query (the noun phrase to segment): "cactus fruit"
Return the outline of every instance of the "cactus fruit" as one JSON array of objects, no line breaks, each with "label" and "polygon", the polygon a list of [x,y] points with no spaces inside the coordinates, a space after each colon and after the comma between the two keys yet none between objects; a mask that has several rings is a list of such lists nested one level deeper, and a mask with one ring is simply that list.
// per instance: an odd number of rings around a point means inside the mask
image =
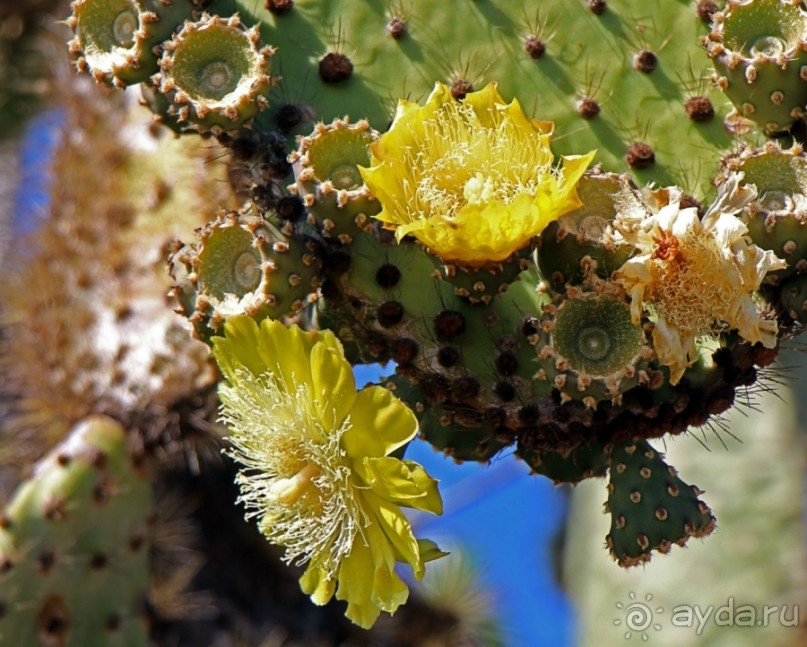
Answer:
[{"label": "cactus fruit", "polygon": [[358,168],[370,164],[370,144],[378,138],[378,133],[371,129],[367,120],[362,120],[354,124],[338,119],[327,125],[318,124],[311,135],[301,138],[297,150],[290,156],[296,181],[292,189],[302,200],[309,213],[316,217],[322,235],[349,244],[352,236],[371,224],[368,216],[376,215],[380,207],[364,183]]},{"label": "cactus fruit", "polygon": [[217,132],[235,130],[268,106],[267,96],[274,81],[270,74],[272,48],[259,46],[260,37],[257,28],[247,29],[236,15],[225,20],[217,16],[203,15],[198,21],[186,23],[174,37],[163,45],[163,54],[159,62],[160,72],[154,80],[160,93],[165,95],[171,105],[166,112],[184,128]]},{"label": "cactus fruit", "polygon": [[587,407],[594,409],[601,400],[609,400],[618,404],[621,400],[621,394],[639,384],[648,384],[649,361],[655,357],[642,324],[632,322],[630,308],[623,290],[614,284],[595,283],[594,288],[588,291],[576,288],[568,288],[565,298],[543,309],[547,315],[539,324],[540,331],[548,337],[537,344],[538,380],[547,381],[558,389],[562,403],[572,399],[580,399]]},{"label": "cactus fruit", "polygon": [[718,182],[724,181],[731,173],[743,173],[742,183],[756,186],[758,197],[744,208],[741,216],[748,226],[750,236],[761,248],[770,250],[787,263],[787,267],[769,273],[766,278],[768,282],[777,282],[797,273],[804,273],[807,268],[807,231],[804,226],[807,215],[807,159],[800,144],[795,144],[786,150],[771,142],[760,148],[745,148],[724,158]]},{"label": "cactus fruit", "polygon": [[621,267],[631,254],[631,250],[617,235],[614,229],[614,218],[617,213],[639,212],[643,214],[648,210],[637,195],[635,186],[629,176],[604,173],[600,167],[583,176],[576,187],[582,206],[561,216],[549,225],[541,236],[538,254],[538,266],[544,278],[555,291],[562,292],[566,283],[579,284],[586,275],[593,271],[602,278],[607,278],[614,271]]},{"label": "cactus fruit", "polygon": [[728,96],[743,116],[753,121],[770,133],[788,130],[804,115],[804,106],[807,101],[807,17],[800,3],[783,0],[757,0],[749,1],[729,0],[725,10],[714,14],[711,32],[705,40],[708,55],[712,58],[717,72],[714,81]]},{"label": "cactus fruit", "polygon": [[154,52],[191,13],[191,3],[187,0],[74,0],[71,6],[72,13],[66,22],[76,34],[69,44],[69,48],[78,69],[90,71],[96,81],[121,87],[142,82],[157,71],[157,56]]},{"label": "cactus fruit", "polygon": [[170,262],[174,278],[180,282],[174,289],[182,311],[194,325],[201,338],[205,339],[218,332],[226,318],[237,314],[246,314],[258,320],[269,317],[278,319],[293,316],[316,299],[318,259],[304,242],[284,234],[267,219],[249,214],[222,211],[214,221],[197,231],[198,243],[191,247],[178,246]]},{"label": "cactus fruit", "polygon": [[133,467],[125,447],[123,428],[109,418],[92,417],[77,425],[60,445],[34,466],[32,476],[21,484],[1,515],[0,535],[0,642],[19,645],[106,646],[146,646],[148,633],[141,606],[148,587],[148,517],[152,505],[150,487],[144,475]]}]

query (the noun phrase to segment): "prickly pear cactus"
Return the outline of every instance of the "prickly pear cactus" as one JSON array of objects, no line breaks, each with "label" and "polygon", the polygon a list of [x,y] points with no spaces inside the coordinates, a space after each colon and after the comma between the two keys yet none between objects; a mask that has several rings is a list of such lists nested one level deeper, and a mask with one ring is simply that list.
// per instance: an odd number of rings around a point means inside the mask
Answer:
[{"label": "prickly pear cactus", "polygon": [[76,426],[61,444],[35,465],[31,477],[21,484],[0,516],[0,640],[3,644],[83,646],[98,645],[146,645],[147,632],[140,607],[148,588],[148,518],[152,508],[151,489],[146,475],[134,468],[126,449],[124,428],[111,419],[94,416]]},{"label": "prickly pear cactus", "polygon": [[[106,86],[137,86],[155,121],[188,138],[201,135],[229,152],[228,179],[241,203],[205,206],[208,224],[167,251],[178,309],[212,350],[223,376],[220,392],[243,501],[267,538],[285,548],[285,560],[306,567],[299,584],[316,604],[345,601],[348,619],[365,628],[406,601],[407,587],[391,569],[401,560],[420,578],[427,562],[445,555],[431,541],[415,538],[401,507],[439,513],[442,508],[434,480],[400,451],[417,434],[456,460],[485,462],[510,448],[536,472],[570,484],[607,474],[610,554],[622,566],[634,566],[715,529],[712,510],[647,441],[685,432],[728,410],[776,358],[780,342],[799,332],[805,317],[804,155],[802,146],[807,14],[801,2],[778,0],[707,2],[542,2],[536,11],[508,1],[391,3],[380,0],[164,0],[74,0],[68,22],[74,33],[69,49],[77,68]],[[384,383],[357,390],[349,365],[394,362],[395,374]]]}]

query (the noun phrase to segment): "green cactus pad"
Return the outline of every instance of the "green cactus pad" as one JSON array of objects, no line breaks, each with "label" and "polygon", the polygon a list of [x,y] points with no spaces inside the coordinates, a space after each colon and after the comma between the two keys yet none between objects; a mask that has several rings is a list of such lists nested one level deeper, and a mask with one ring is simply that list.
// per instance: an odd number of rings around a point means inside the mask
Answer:
[{"label": "green cactus pad", "polygon": [[699,499],[701,492],[697,487],[688,485],[678,477],[675,469],[665,463],[662,455],[645,442],[630,442],[613,445],[609,452],[609,466],[610,478],[606,508],[612,517],[611,529],[605,540],[613,557],[621,567],[630,567],[649,561],[654,550],[664,553],[669,553],[674,544],[684,546],[689,538],[706,536],[714,530],[716,523],[708,506]]},{"label": "green cactus pad", "polygon": [[260,111],[268,107],[267,97],[274,80],[270,75],[271,60],[274,50],[269,47],[260,47],[260,37],[257,28],[247,29],[236,15],[224,20],[216,15],[204,14],[198,21],[185,23],[181,31],[163,45],[164,51],[159,63],[161,72],[155,81],[160,93],[166,96],[170,104],[167,113],[191,130],[220,132],[233,130],[245,124]]},{"label": "green cactus pad", "polygon": [[0,609],[0,644],[76,647],[146,647],[149,635],[140,609],[148,587],[147,519],[152,503],[149,482],[132,466],[125,447],[124,429],[110,418],[92,417],[76,426],[66,440],[34,467],[32,476],[21,484],[3,512],[0,527]]},{"label": "green cactus pad", "polygon": [[777,132],[789,129],[795,121],[802,117],[807,99],[807,17],[799,3],[782,0],[753,0],[749,1],[729,0],[725,11],[714,14],[712,29],[706,41],[708,55],[712,58],[718,74],[714,81],[726,94],[743,116],[755,122],[769,132]]},{"label": "green cactus pad", "polygon": [[154,49],[163,41],[190,15],[192,7],[187,0],[77,0],[71,4],[72,14],[66,21],[76,34],[69,44],[69,50],[79,70],[88,70],[97,81],[115,85],[120,87],[144,81],[159,69]]},{"label": "green cactus pad", "polygon": [[607,455],[601,443],[595,442],[590,443],[568,452],[554,452],[550,451],[538,452],[532,450],[521,441],[517,450],[517,455],[528,464],[535,473],[543,475],[553,480],[555,484],[567,483],[576,484],[588,478],[605,476],[607,469]]},{"label": "green cactus pad", "polygon": [[[503,97],[516,97],[532,117],[555,122],[554,150],[559,154],[577,154],[598,148],[598,159],[609,172],[631,172],[638,180],[669,184],[683,177],[699,192],[709,190],[708,178],[699,176],[699,170],[712,168],[717,156],[730,140],[721,123],[728,110],[716,100],[721,94],[701,81],[709,62],[695,44],[706,29],[692,12],[659,0],[623,4],[598,15],[587,9],[585,2],[543,2],[539,14],[514,2],[473,2],[460,11],[454,3],[419,0],[398,4],[379,0],[299,0],[280,15],[251,0],[216,0],[207,10],[226,17],[238,12],[245,23],[260,25],[262,40],[277,48],[275,68],[284,79],[273,89],[270,108],[258,117],[256,128],[274,130],[281,112],[296,107],[305,122],[311,118],[326,122],[349,115],[352,120],[366,118],[379,132],[389,127],[399,98],[421,102],[439,81],[453,87],[456,98],[495,80]],[[687,101],[695,97],[712,106],[714,118],[699,121],[688,117]],[[633,66],[638,53],[649,52],[657,58],[655,71],[644,73]],[[527,45],[537,37],[546,46],[542,56],[535,58]],[[388,26],[394,21],[406,27],[403,38],[395,38]],[[594,112],[578,106],[597,106]]]},{"label": "green cactus pad", "polygon": [[438,256],[429,255],[443,279],[453,286],[455,294],[473,304],[489,304],[494,299],[508,289],[511,284],[519,279],[520,274],[533,266],[531,258],[531,249],[527,247],[516,252],[509,258],[497,263],[492,262],[480,267],[465,266],[460,264],[444,263]]}]

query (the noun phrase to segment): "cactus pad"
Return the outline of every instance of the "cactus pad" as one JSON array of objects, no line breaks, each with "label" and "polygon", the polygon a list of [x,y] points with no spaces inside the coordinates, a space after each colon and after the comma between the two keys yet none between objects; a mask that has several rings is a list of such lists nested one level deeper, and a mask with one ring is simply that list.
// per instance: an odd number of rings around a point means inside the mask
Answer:
[{"label": "cactus pad", "polygon": [[21,484],[0,518],[0,609],[0,642],[21,645],[58,645],[64,647],[116,646],[137,647],[147,645],[147,629],[141,615],[141,605],[148,586],[147,517],[152,505],[149,482],[131,465],[124,443],[124,430],[109,418],[93,417],[76,426],[66,440],[35,466],[31,478]]}]

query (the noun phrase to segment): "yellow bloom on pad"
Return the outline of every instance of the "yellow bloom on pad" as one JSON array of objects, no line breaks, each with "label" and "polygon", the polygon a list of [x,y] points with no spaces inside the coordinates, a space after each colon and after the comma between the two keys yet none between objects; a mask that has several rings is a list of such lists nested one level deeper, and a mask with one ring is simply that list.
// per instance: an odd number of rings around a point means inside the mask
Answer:
[{"label": "yellow bloom on pad", "polygon": [[382,611],[393,613],[408,597],[408,587],[394,571],[396,561],[408,563],[418,579],[423,575],[425,562],[445,555],[432,542],[416,539],[401,506],[442,514],[442,502],[435,482],[418,463],[388,456],[414,438],[418,425],[413,412],[384,387],[372,386],[357,391],[352,369],[337,338],[330,332],[307,332],[267,319],[259,325],[247,316],[229,318],[223,336],[213,340],[215,358],[227,382],[220,386],[221,418],[230,427],[231,456],[241,464],[238,480],[249,517],[259,517],[260,528],[269,541],[285,547],[285,561],[308,566],[299,583],[316,604],[326,604],[333,596],[348,603],[346,615],[355,623],[369,629]]},{"label": "yellow bloom on pad", "polygon": [[747,226],[734,214],[757,195],[753,185],[740,187],[741,174],[722,184],[716,200],[701,220],[695,208],[681,208],[676,200],[643,219],[617,217],[616,225],[627,241],[635,245],[638,253],[627,261],[613,276],[631,295],[632,318],[637,323],[645,312],[655,318],[653,345],[659,362],[670,368],[670,382],[675,385],[698,356],[696,342],[699,337],[712,336],[734,328],[745,341],[773,348],[777,342],[777,322],[759,313],[753,294],[759,287],[767,272],[785,267],[786,263],[770,251],[761,249],[749,240]]},{"label": "yellow bloom on pad", "polygon": [[481,90],[468,94],[461,102],[454,99],[448,86],[438,83],[424,106],[401,100],[389,131],[371,145],[371,168],[359,168],[366,184],[383,207],[376,217],[395,231],[398,240],[410,233],[443,260],[479,266],[504,260],[524,247],[550,223],[561,215],[581,206],[574,187],[595,154],[564,157],[562,167],[554,167],[549,142],[554,124],[527,118],[516,99],[506,105],[493,82]]}]

